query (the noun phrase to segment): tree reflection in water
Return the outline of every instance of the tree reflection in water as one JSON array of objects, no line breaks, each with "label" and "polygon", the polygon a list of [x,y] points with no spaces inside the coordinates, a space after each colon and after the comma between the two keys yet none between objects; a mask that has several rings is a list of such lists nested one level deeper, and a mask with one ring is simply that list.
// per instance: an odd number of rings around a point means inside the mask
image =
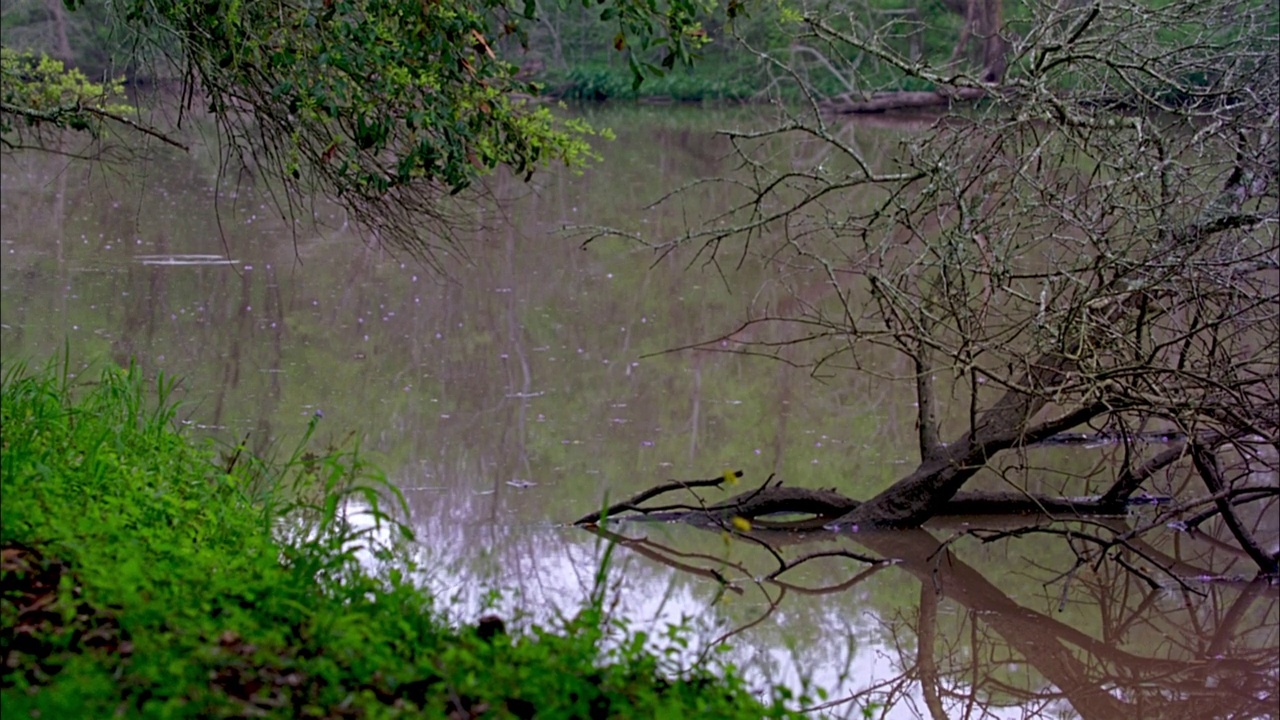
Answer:
[{"label": "tree reflection in water", "polygon": [[[927,530],[802,534],[772,530],[705,527],[766,550],[779,564],[764,574],[744,561],[682,551],[643,536],[644,522],[590,526],[591,531],[651,560],[721,583],[725,593],[740,595],[756,585],[769,599],[760,615],[717,638],[722,642],[784,611],[788,594],[845,594],[878,572],[905,572],[919,582],[918,603],[882,620],[888,647],[895,648],[896,675],[813,707],[834,714],[857,715],[860,707],[888,708],[935,720],[997,717],[1113,719],[1277,718],[1277,685],[1280,680],[1277,587],[1265,580],[1201,582],[1190,578],[1221,577],[1223,547],[1211,542],[1187,543],[1185,534],[1169,534],[1140,545],[1141,555],[1126,550],[1068,569],[1038,566],[1032,558],[1006,571],[1029,574],[1044,583],[1047,613],[1011,597],[1001,584],[1007,579],[979,571],[964,558],[981,550],[979,537],[1002,543],[1019,543],[1005,531],[973,531],[962,522]],[[829,556],[849,558],[866,564],[825,585],[807,586],[787,580],[789,570]],[[1059,543],[1075,544],[1086,531],[1078,522],[1035,526]],[[1054,616],[1055,610],[1087,608],[1095,620],[1090,631]],[[1144,562],[1171,569],[1164,583],[1152,583]]]}]

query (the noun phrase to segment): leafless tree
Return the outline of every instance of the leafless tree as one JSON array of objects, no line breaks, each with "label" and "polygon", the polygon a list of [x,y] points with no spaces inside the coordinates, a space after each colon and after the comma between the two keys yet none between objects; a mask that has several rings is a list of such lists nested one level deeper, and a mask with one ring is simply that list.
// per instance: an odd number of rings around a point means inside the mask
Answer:
[{"label": "leafless tree", "polygon": [[[1085,424],[1124,443],[1098,497],[1074,504],[1082,511],[1113,510],[1174,464],[1203,486],[1235,539],[1265,573],[1277,572],[1277,551],[1261,545],[1238,515],[1241,504],[1272,501],[1241,492],[1260,477],[1275,481],[1280,440],[1280,235],[1277,231],[1280,97],[1276,0],[1223,4],[1176,0],[1158,7],[1142,2],[1028,3],[1019,18],[1005,18],[1000,37],[1008,42],[1008,68],[996,78],[922,65],[895,51],[893,23],[871,32],[844,16],[811,12],[802,20],[809,47],[826,48],[833,66],[861,53],[935,85],[937,93],[982,96],[981,104],[941,116],[882,158],[863,154],[845,116],[834,117],[797,73],[793,85],[807,100],[799,111],[779,103],[781,122],[769,131],[728,133],[740,165],[735,176],[720,179],[744,194],[741,205],[676,239],[654,241],[659,253],[691,246],[704,261],[723,265],[753,255],[784,269],[801,302],[757,310],[742,326],[704,345],[807,363],[816,374],[864,370],[887,351],[900,359],[895,379],[916,394],[919,467],[864,503],[828,508],[819,518],[840,526],[916,527],[944,510],[977,471],[998,462],[1019,493],[1029,488],[1017,450]],[[797,508],[816,499],[792,488],[765,488],[733,507],[740,516],[783,496]],[[1177,432],[1178,443],[1158,455],[1132,439],[1152,428]],[[788,163],[784,149],[807,145],[817,164]],[[785,75],[787,63],[761,53]]]}]

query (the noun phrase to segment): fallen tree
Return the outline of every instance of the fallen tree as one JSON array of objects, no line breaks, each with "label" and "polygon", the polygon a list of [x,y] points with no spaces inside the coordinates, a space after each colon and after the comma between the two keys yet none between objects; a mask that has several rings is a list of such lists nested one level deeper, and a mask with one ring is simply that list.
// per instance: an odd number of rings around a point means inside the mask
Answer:
[{"label": "fallen tree", "polygon": [[[935,55],[932,67],[922,48],[925,33],[941,35],[944,31],[935,17],[933,24],[920,18],[919,9],[891,10],[878,9],[884,19],[877,23],[861,26],[855,13],[835,13],[829,17],[813,14],[805,16],[806,33],[819,40],[814,46],[796,45],[792,51],[817,60],[816,67],[837,75],[850,91],[820,100],[818,106],[822,113],[837,115],[906,112],[974,103],[1002,90],[1016,28],[1005,24],[1004,3],[1000,0],[943,0],[942,8],[963,18],[950,55],[945,60]],[[877,69],[910,67],[905,76],[928,81],[933,90],[900,89],[868,92]],[[851,50],[852,62],[841,55],[840,49]],[[818,48],[831,48],[833,57],[826,57]]]},{"label": "fallen tree", "polygon": [[[750,527],[796,531],[838,528],[865,503],[844,495],[833,488],[820,489],[786,486],[772,476],[756,487],[715,503],[707,503],[695,494],[695,503],[644,505],[657,497],[683,490],[693,492],[700,488],[724,489],[727,478],[669,482],[657,485],[600,511],[594,511],[574,520],[574,525],[595,525],[609,519],[636,518],[659,521],[685,521],[697,524],[733,525],[737,521],[746,521]],[[959,492],[937,510],[936,515],[1037,515],[1075,517],[1124,515],[1132,505],[1162,504],[1170,501],[1169,497],[1145,495],[1138,498],[1111,499],[1104,496],[1065,497],[1011,492]],[[801,519],[771,520],[766,518],[777,515],[807,516]],[[886,527],[886,523],[872,519],[866,522],[866,528]],[[741,478],[741,470],[734,475]]]},{"label": "fallen tree", "polygon": [[987,90],[980,88],[956,88],[927,91],[913,91],[879,92],[864,96],[845,94],[823,101],[820,106],[823,113],[840,114],[866,114],[941,108],[949,108],[955,104],[976,101],[988,96]]}]

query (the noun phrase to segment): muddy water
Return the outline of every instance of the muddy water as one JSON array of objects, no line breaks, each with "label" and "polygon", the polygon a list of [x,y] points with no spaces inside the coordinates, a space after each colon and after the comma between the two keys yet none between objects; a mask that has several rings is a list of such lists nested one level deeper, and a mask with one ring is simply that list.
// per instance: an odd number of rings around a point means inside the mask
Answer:
[{"label": "muddy water", "polygon": [[[3,358],[46,358],[67,346],[78,361],[139,363],[146,371],[182,377],[183,419],[226,443],[246,437],[259,452],[291,447],[317,412],[321,442],[340,442],[355,430],[367,455],[404,491],[419,540],[424,579],[463,620],[490,609],[525,622],[547,621],[578,606],[596,584],[603,538],[561,523],[667,478],[702,478],[740,467],[752,483],[775,473],[792,485],[835,487],[864,498],[913,468],[912,386],[883,379],[901,370],[886,356],[878,372],[817,377],[786,364],[724,352],[662,352],[728,334],[753,312],[793,301],[804,285],[746,261],[725,271],[679,255],[655,266],[653,252],[621,241],[581,245],[564,226],[623,225],[660,240],[677,233],[685,219],[725,208],[732,196],[710,192],[648,210],[646,204],[685,182],[730,168],[711,129],[758,122],[750,113],[660,109],[596,113],[619,137],[602,149],[606,161],[584,174],[546,172],[530,187],[497,180],[500,207],[473,211],[478,230],[463,257],[449,257],[447,278],[362,242],[331,207],[316,207],[318,225],[286,223],[247,171],[217,181],[217,158],[203,150],[113,172],[48,156],[5,157],[0,205]],[[611,529],[620,544],[606,579],[616,616],[660,639],[668,627],[685,627],[694,641],[671,657],[693,663],[717,640],[728,639],[727,657],[758,681],[827,691],[806,701],[833,716],[962,717],[1204,718],[1276,716],[1280,611],[1274,586],[1176,581],[1153,570],[1156,586],[1112,563],[1075,569],[1070,542],[1050,533],[985,544],[963,537],[940,551],[939,543],[989,519],[962,519],[912,534],[760,538],[774,549],[683,526],[633,525]],[[1248,575],[1248,561],[1210,542],[1170,533],[1130,555],[1133,565],[1165,564],[1184,577]],[[1031,450],[1055,490],[1086,492],[1105,481],[1113,448]],[[778,559],[837,549],[850,556],[822,558],[772,579]],[[851,129],[863,145],[890,144],[901,128]],[[871,568],[856,556],[896,558],[894,566]]]}]

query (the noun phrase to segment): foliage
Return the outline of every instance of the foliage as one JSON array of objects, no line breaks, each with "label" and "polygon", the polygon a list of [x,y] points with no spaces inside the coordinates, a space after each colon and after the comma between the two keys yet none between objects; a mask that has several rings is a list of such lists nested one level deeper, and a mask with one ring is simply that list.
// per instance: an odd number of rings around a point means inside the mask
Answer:
[{"label": "foliage", "polygon": [[[334,449],[320,457],[299,451],[275,468],[235,451],[220,459],[173,430],[172,382],[160,379],[156,402],[136,370],[105,369],[96,382],[83,385],[53,368],[33,373],[11,365],[3,380],[3,566],[4,702],[6,714],[183,716],[388,717],[487,711],[501,717],[640,717],[692,712],[720,717],[782,717],[781,697],[762,707],[733,673],[718,679],[706,668],[680,673],[646,651],[643,636],[619,637],[604,651],[604,639],[618,631],[602,613],[602,599],[557,629],[533,628],[529,635],[509,637],[496,619],[462,630],[447,626],[430,598],[409,583],[398,545],[381,539],[378,527],[400,528],[377,508],[389,489],[349,451]],[[346,511],[355,498],[374,522],[360,522]],[[388,569],[374,574],[361,563],[361,556],[382,560]]]},{"label": "foliage", "polygon": [[[526,176],[550,161],[578,165],[594,156],[586,141],[595,133],[582,123],[561,120],[549,108],[526,101],[538,88],[515,75],[516,68],[494,51],[502,42],[523,43],[538,6],[531,0],[519,8],[499,0],[462,0],[427,4],[416,0],[334,0],[321,3],[284,1],[244,3],[237,0],[103,3],[78,1],[66,3],[72,12],[65,25],[81,11],[108,15],[112,38],[128,38],[144,57],[163,54],[174,68],[150,73],[181,77],[189,111],[197,100],[216,116],[228,152],[241,163],[285,185],[277,204],[289,215],[318,194],[339,200],[373,235],[432,260],[463,219],[448,200],[500,166]],[[695,18],[699,5],[692,0],[612,0],[600,8],[603,22],[614,28],[608,47],[628,61],[633,83],[690,60],[706,38]],[[12,110],[38,122],[44,117],[20,107]],[[14,19],[34,22],[39,13],[30,9]]]},{"label": "foliage", "polygon": [[[663,96],[678,100],[743,99],[770,90],[791,101],[800,97],[779,80],[779,62],[809,77],[824,93],[921,86],[919,79],[870,57],[857,82],[812,62],[813,51],[797,33],[806,3],[606,0],[602,3],[510,3],[488,0],[423,3],[416,0],[336,0],[319,3],[180,0],[165,3],[76,1],[57,11],[54,31],[34,32],[48,14],[31,2],[13,4],[6,26],[6,43],[61,46],[59,52],[110,68],[125,63],[137,78],[181,78],[188,111],[208,109],[216,116],[229,158],[284,185],[276,200],[283,214],[295,216],[316,194],[338,200],[373,237],[437,263],[441,252],[465,252],[454,234],[473,212],[449,200],[501,166],[526,176],[548,162],[579,164],[592,158],[590,127],[561,120],[551,109],[526,101],[542,89],[510,61],[524,51],[547,59],[545,73],[532,75],[562,96],[585,99]],[[902,53],[936,60],[947,51],[957,23],[955,8],[945,4],[905,7],[900,0],[874,0],[847,8],[847,27],[873,27],[904,16],[915,29],[901,36]],[[696,73],[681,69],[697,57],[706,65]],[[84,45],[102,50],[90,59]]]},{"label": "foliage", "polygon": [[685,102],[728,100],[748,100],[758,91],[747,77],[730,74],[714,75],[714,69],[704,67],[699,71],[676,71],[649,80],[642,86],[636,88],[628,70],[607,65],[579,65],[566,72],[547,72],[543,78],[556,94],[567,99],[580,101],[627,100],[658,97]]},{"label": "foliage", "polygon": [[[263,168],[287,185],[290,205],[318,193],[340,199],[367,228],[432,260],[431,234],[450,231],[446,195],[459,193],[500,165],[525,176],[547,162],[579,163],[592,156],[585,139],[593,133],[584,124],[559,120],[549,108],[525,102],[537,89],[514,75],[515,68],[493,49],[504,38],[519,40],[536,9],[531,1],[519,12],[496,0],[423,3],[416,0],[337,0],[320,4],[281,1],[262,3],[192,1],[158,4],[147,2],[121,3],[124,21],[141,30],[164,26],[180,39],[183,73],[204,96],[235,152],[251,166]],[[612,45],[627,53],[636,82],[658,67],[642,59],[642,53],[656,47],[666,48],[665,65],[688,60],[701,40],[689,0],[655,3],[618,0],[606,8],[618,31]]]},{"label": "foliage", "polygon": [[[803,98],[788,81],[787,73],[797,73],[825,97],[851,92],[928,88],[933,86],[870,54],[811,43],[800,21],[806,11],[828,11],[841,14],[841,25],[867,34],[892,25],[886,40],[902,57],[943,66],[952,57],[965,13],[943,2],[917,3],[900,0],[867,0],[855,3],[822,3],[767,0],[700,7],[696,20],[705,33],[706,42],[697,52],[697,62],[690,68],[656,74],[637,88],[627,63],[610,46],[612,27],[600,21],[595,8],[544,3],[539,6],[539,22],[530,27],[528,54],[538,57],[546,66],[536,76],[553,95],[585,100],[616,99],[662,96],[691,101],[781,98],[791,103]],[[841,61],[832,64],[818,53],[836,53]],[[848,62],[857,72],[846,72]]]},{"label": "foliage", "polygon": [[0,10],[0,41],[7,48],[38,55],[46,54],[75,68],[94,80],[124,76],[132,82],[154,83],[174,79],[164,74],[172,69],[163,59],[178,52],[170,36],[156,29],[141,35],[116,22],[113,13],[113,3],[101,0],[79,3],[74,13],[68,9],[71,3],[45,0],[6,0]]},{"label": "foliage", "polygon": [[62,61],[0,46],[0,142],[12,146],[14,136],[20,137],[23,130],[35,129],[40,124],[62,129],[84,131],[96,134],[101,131],[104,121],[113,115],[122,115],[130,111],[130,106],[120,101],[123,94],[123,79],[117,79],[103,83],[92,82],[78,69],[66,68]]}]

